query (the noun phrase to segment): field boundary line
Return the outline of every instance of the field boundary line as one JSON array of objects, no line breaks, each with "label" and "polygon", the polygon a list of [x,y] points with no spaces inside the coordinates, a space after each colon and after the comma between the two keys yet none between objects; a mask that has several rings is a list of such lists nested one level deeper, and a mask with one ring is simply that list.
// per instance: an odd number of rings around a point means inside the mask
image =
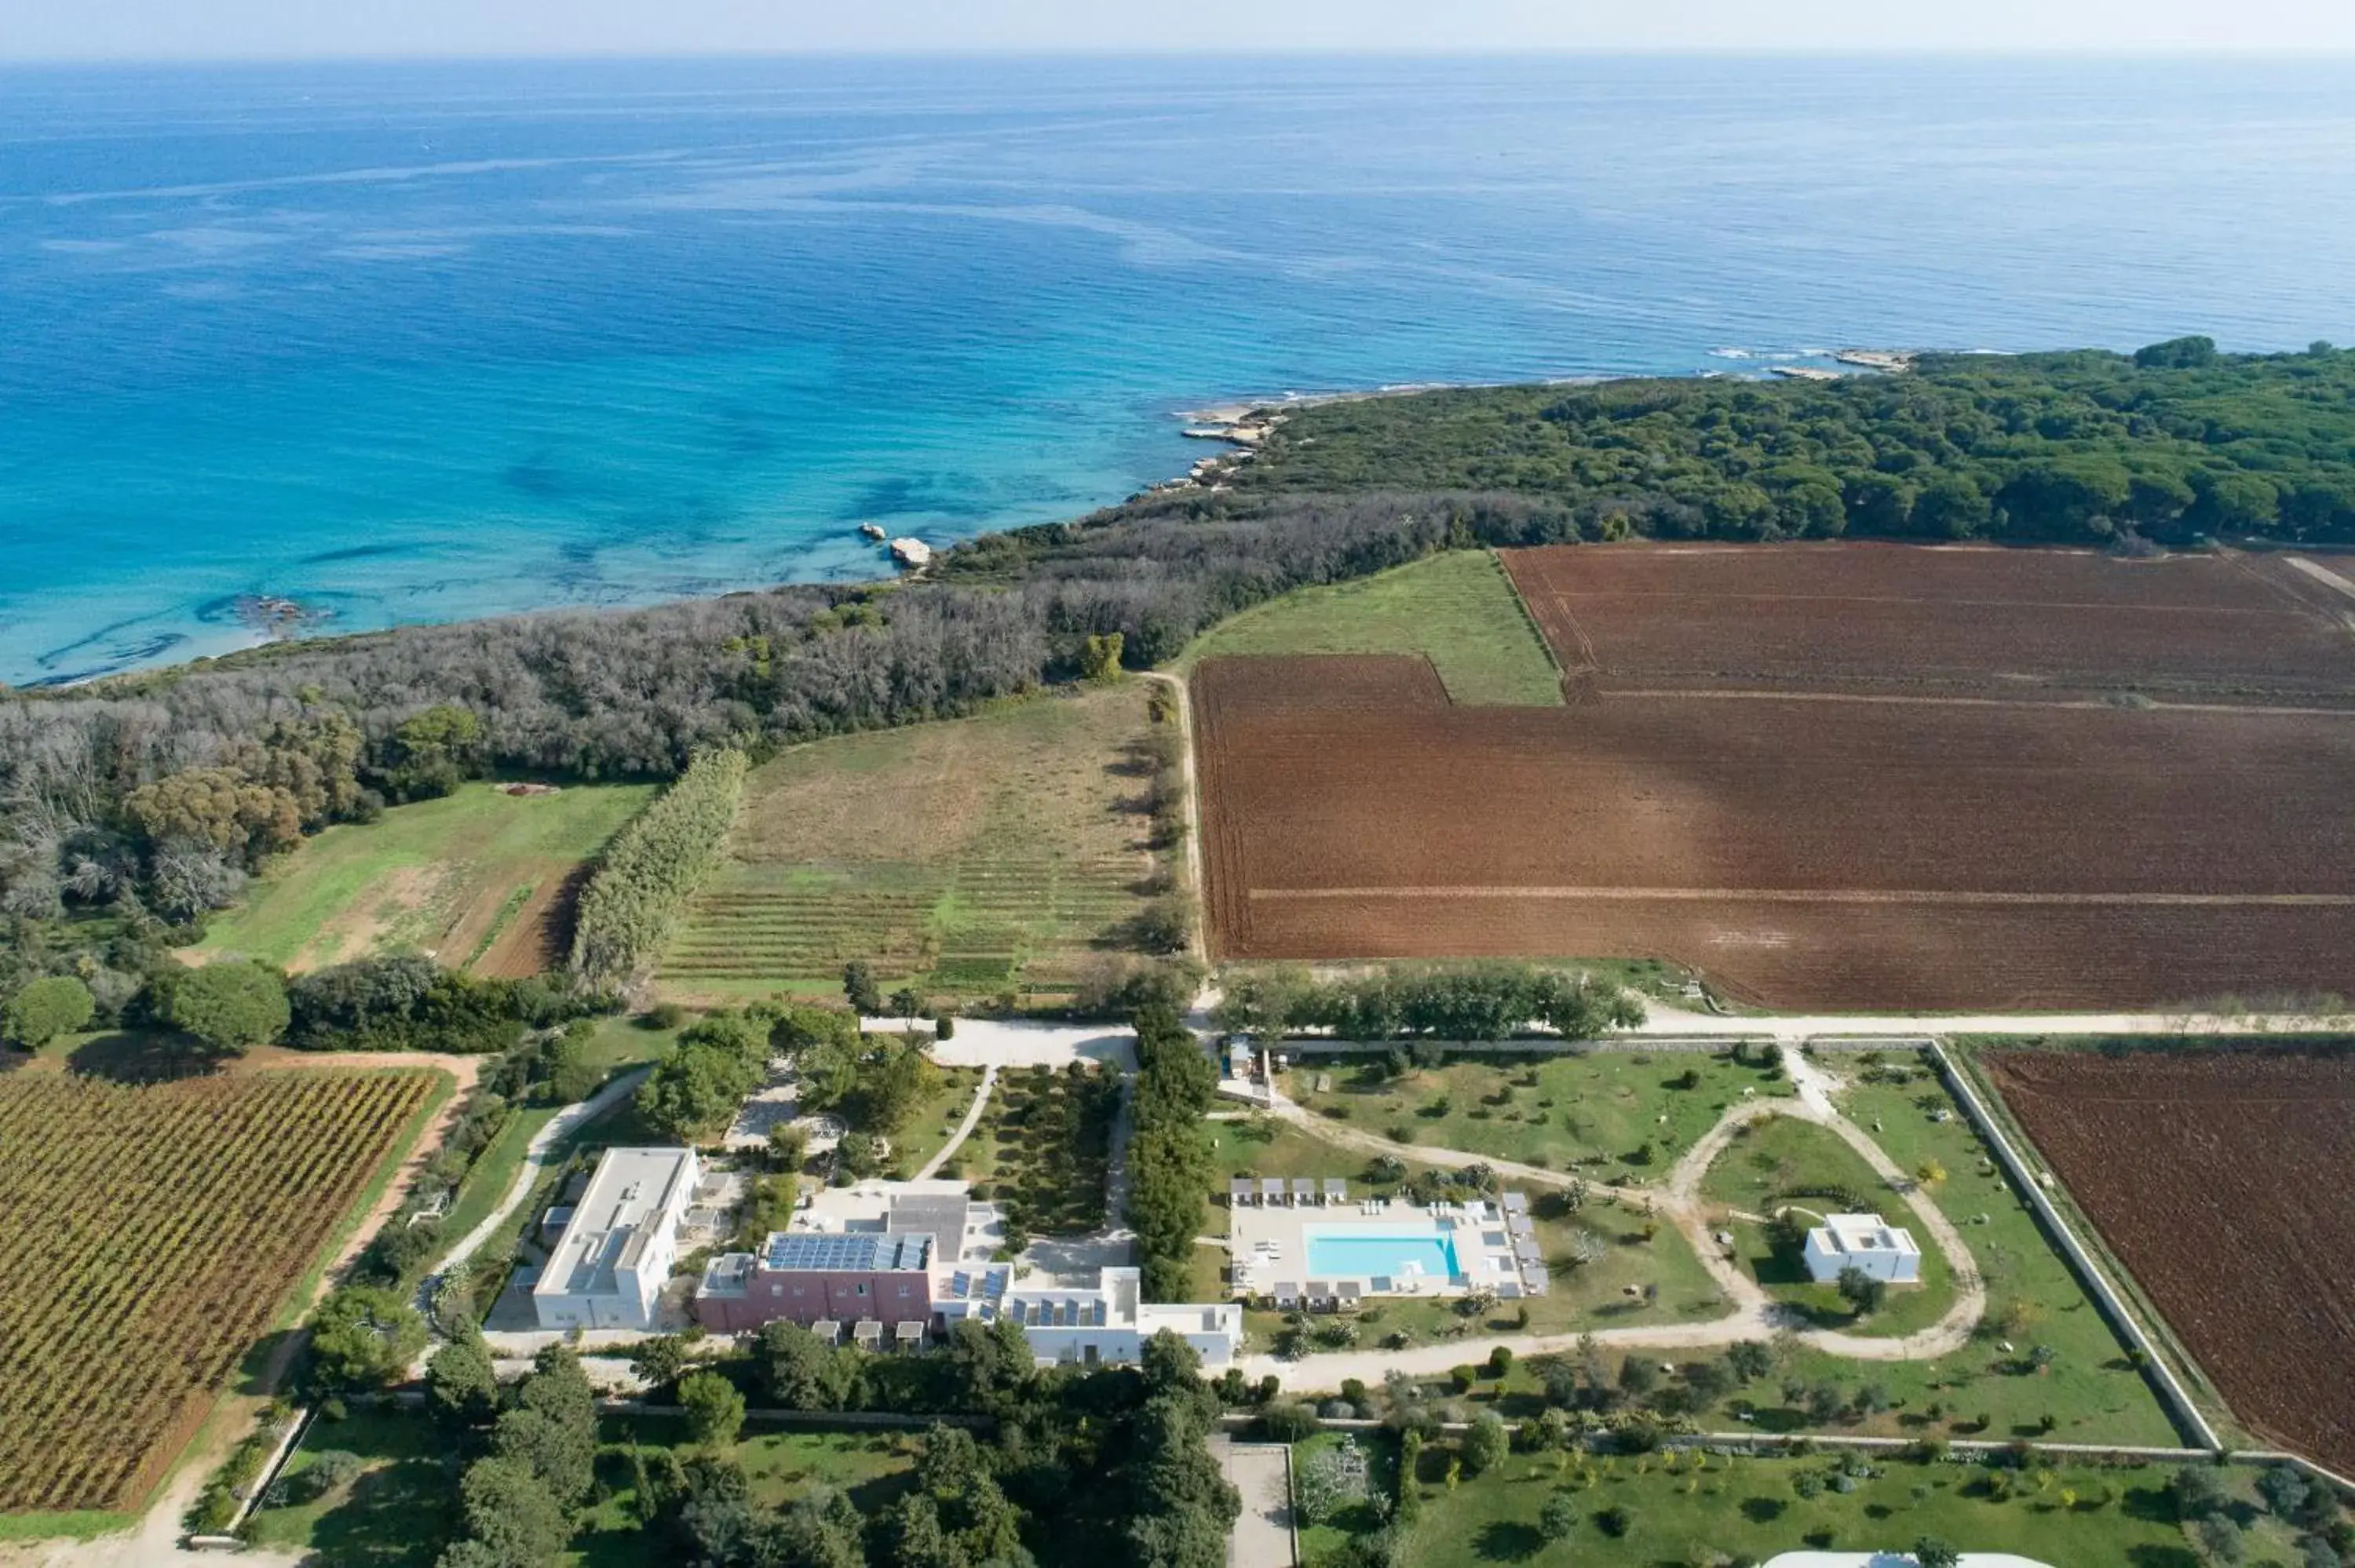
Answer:
[{"label": "field boundary line", "polygon": [[2288,556],[2284,558],[2287,565],[2311,578],[2327,586],[2351,599],[2355,599],[2355,582],[2341,575],[2299,556]]},{"label": "field boundary line", "polygon": [[1179,858],[1183,865],[1183,879],[1190,894],[1194,917],[1188,924],[1188,955],[1207,965],[1210,960],[1209,937],[1209,912],[1205,862],[1207,848],[1203,836],[1203,795],[1196,763],[1196,732],[1188,681],[1178,675],[1156,671],[1143,673],[1143,679],[1168,689],[1173,694],[1183,781],[1187,791],[1188,841]]},{"label": "field boundary line", "polygon": [[1706,700],[2067,710],[2073,711],[2150,712],[2259,716],[2355,718],[2355,707],[2184,702],[2147,698],[2129,707],[2095,698],[2038,698],[1828,692],[1756,688],[1694,687],[1645,688],[1605,687],[1604,699],[1659,701]]},{"label": "field boundary line", "polygon": [[[1566,606],[1559,606],[1564,621],[1578,645],[1582,664],[1576,672],[1567,669],[1521,584],[1497,548],[1484,550],[1493,568],[1502,577],[1526,627],[1542,651],[1566,698],[1571,675],[1602,674],[1602,666],[1587,633]],[[1546,589],[1550,596],[1552,591],[1549,583]]]},{"label": "field boundary line", "polygon": [[2355,894],[2320,893],[2228,894],[2133,892],[2071,893],[1941,890],[1677,888],[1540,885],[1460,885],[1433,886],[1251,888],[1246,896],[1254,901],[1302,902],[1391,898],[1458,899],[1535,899],[1550,901],[1822,904],[1876,906],[1911,904],[1977,906],[2355,907]]},{"label": "field boundary line", "polygon": [[1942,1043],[1934,1040],[1927,1048],[1943,1078],[2012,1181],[2061,1246],[2065,1258],[2131,1348],[2144,1358],[2145,1369],[2177,1420],[2179,1430],[2188,1433],[2211,1453],[2222,1454],[2229,1450],[2135,1315],[2041,1187],[1970,1080],[1956,1067]]},{"label": "field boundary line", "polygon": [[[2114,600],[2080,601],[2004,599],[1968,599],[1926,596],[1748,592],[1643,589],[1615,587],[1582,592],[1549,588],[1556,598],[1636,599],[1782,604],[1879,605],[1909,608],[2009,609],[2043,612],[2074,611],[2283,619],[2287,613],[2270,606],[2176,603]],[[2355,583],[2347,589],[2355,596]]]}]

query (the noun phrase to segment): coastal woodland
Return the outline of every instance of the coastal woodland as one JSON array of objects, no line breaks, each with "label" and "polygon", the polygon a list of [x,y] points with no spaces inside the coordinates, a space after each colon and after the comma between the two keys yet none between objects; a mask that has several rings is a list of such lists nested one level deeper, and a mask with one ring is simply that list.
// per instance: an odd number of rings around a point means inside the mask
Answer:
[{"label": "coastal woodland", "polygon": [[1367,576],[1448,548],[1655,537],[1756,540],[1841,535],[2058,544],[2134,551],[2233,542],[2355,543],[2355,351],[2229,356],[2194,337],[2126,355],[1925,356],[1908,372],[1827,382],[1708,379],[1465,390],[1292,409],[1256,454],[1217,484],[1166,487],[1083,519],[977,538],[918,578],[894,584],[793,587],[623,612],[562,612],[293,643],[70,688],[0,694],[0,997],[43,975],[84,975],[101,1017],[125,1003],[155,948],[235,899],[254,867],[320,827],[442,792],[485,772],[575,779],[673,779],[703,753],[741,752],[752,762],[801,739],[962,715],[1043,684],[1164,662],[1212,622],[1292,588]]}]

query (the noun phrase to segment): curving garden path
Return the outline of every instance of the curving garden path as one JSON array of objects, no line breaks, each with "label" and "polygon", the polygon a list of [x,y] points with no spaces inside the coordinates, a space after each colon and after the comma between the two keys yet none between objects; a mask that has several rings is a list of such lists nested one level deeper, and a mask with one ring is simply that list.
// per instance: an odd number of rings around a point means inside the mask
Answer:
[{"label": "curving garden path", "polygon": [[991,1063],[984,1068],[983,1075],[972,1104],[945,1144],[915,1175],[916,1181],[933,1179],[968,1139],[984,1112],[997,1079],[998,1068],[996,1064]]},{"label": "curving garden path", "polygon": [[[1651,1212],[1677,1224],[1732,1309],[1708,1322],[1605,1328],[1565,1334],[1468,1337],[1401,1351],[1323,1352],[1287,1361],[1265,1354],[1238,1358],[1246,1376],[1274,1375],[1289,1387],[1327,1389],[1351,1378],[1376,1384],[1391,1370],[1429,1376],[1479,1360],[1498,1346],[1522,1356],[1570,1351],[1590,1334],[1597,1344],[1625,1349],[1683,1350],[1719,1349],[1744,1340],[1763,1340],[1792,1325],[1786,1311],[1719,1249],[1710,1235],[1700,1187],[1710,1167],[1742,1128],[1774,1116],[1788,1116],[1822,1126],[1848,1143],[1891,1185],[1946,1258],[1957,1297],[1938,1323],[1905,1337],[1871,1337],[1825,1330],[1796,1330],[1804,1344],[1846,1359],[1883,1361],[1935,1359],[1966,1345],[1987,1307],[1984,1283],[1963,1235],[1878,1145],[1837,1109],[1830,1097],[1839,1082],[1786,1044],[1783,1058],[1797,1092],[1796,1098],[1752,1100],[1732,1106],[1678,1161],[1661,1188],[1625,1188],[1588,1182],[1593,1194],[1651,1205]],[[1403,1143],[1313,1116],[1290,1101],[1279,1100],[1274,1113],[1330,1143],[1455,1170],[1479,1163],[1519,1182],[1561,1188],[1577,1179],[1561,1171],[1439,1147]]]}]

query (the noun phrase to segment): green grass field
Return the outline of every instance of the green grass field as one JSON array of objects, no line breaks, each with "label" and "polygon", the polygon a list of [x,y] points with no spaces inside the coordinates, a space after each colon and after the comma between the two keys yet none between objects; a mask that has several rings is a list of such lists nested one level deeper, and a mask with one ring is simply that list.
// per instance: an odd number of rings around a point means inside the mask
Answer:
[{"label": "green grass field", "polygon": [[[1745,1559],[1755,1562],[1801,1549],[1906,1552],[1920,1537],[1934,1536],[1966,1552],[2009,1552],[2067,1568],[2095,1564],[2137,1568],[2198,1568],[2200,1562],[2166,1491],[2170,1466],[2072,1464],[2024,1472],[1977,1463],[1921,1462],[1886,1457],[1851,1467],[1841,1455],[1806,1457],[1512,1455],[1489,1473],[1447,1485],[1448,1445],[1426,1447],[1415,1480],[1421,1501],[1400,1559],[1422,1568],[1470,1568],[1503,1563],[1595,1564],[1595,1568],[1654,1568]],[[2245,1527],[2250,1563],[2296,1563],[2296,1532],[2255,1501],[2252,1471],[2231,1470],[2226,1513]],[[1332,1523],[1302,1531],[1303,1560],[1313,1568],[1372,1521],[1363,1506],[1348,1509]],[[1567,1494],[1575,1518],[1566,1537],[1550,1542],[1538,1524],[1542,1509],[1556,1493]],[[1396,1477],[1396,1449],[1388,1437],[1363,1438],[1377,1484]],[[1295,1452],[1296,1463],[1338,1439],[1320,1434]]]},{"label": "green grass field", "polygon": [[[1906,1206],[1860,1155],[1832,1133],[1808,1121],[1779,1117],[1740,1129],[1703,1178],[1703,1197],[1750,1215],[1765,1216],[1788,1204],[1801,1209],[1800,1221],[1809,1225],[1825,1213],[1849,1211],[1849,1203],[1822,1195],[1828,1190],[1841,1190],[1858,1198],[1862,1211],[1878,1213],[1896,1225],[1907,1224]],[[1919,1284],[1891,1287],[1881,1309],[1859,1319],[1831,1285],[1814,1283],[1797,1258],[1776,1254],[1758,1220],[1738,1217],[1728,1222],[1739,1264],[1775,1298],[1794,1308],[1817,1325],[1868,1336],[1904,1336],[1930,1327],[1942,1318],[1955,1302],[1952,1271],[1930,1237],[1916,1235],[1923,1249]]]},{"label": "green grass field", "polygon": [[[1934,1161],[1945,1174],[1923,1190],[1960,1231],[1988,1291],[1988,1317],[1969,1344],[1938,1360],[1863,1363],[1795,1346],[1776,1375],[1746,1391],[1707,1421],[1715,1429],[1732,1429],[1737,1410],[1747,1408],[1761,1430],[1823,1429],[1895,1436],[2044,1437],[2051,1440],[2170,1446],[2181,1440],[2147,1383],[2026,1207],[1998,1172],[1979,1139],[1934,1077],[1903,1059],[1904,1083],[1856,1084],[1844,1094],[1843,1107],[1902,1168],[1912,1171]],[[1852,1394],[1869,1386],[1888,1408],[1821,1424],[1803,1411],[1805,1392],[1826,1383]],[[1714,1172],[1721,1183],[1758,1178],[1743,1153],[1730,1153]],[[2037,1370],[2025,1358],[2041,1343],[2056,1352],[2050,1365]],[[1861,1074],[1860,1063],[1842,1057],[1839,1071]],[[1719,1184],[1713,1192],[1741,1196],[1738,1187]]]},{"label": "green grass field", "polygon": [[653,786],[611,785],[569,788],[550,796],[509,797],[479,781],[439,800],[391,808],[375,823],[330,826],[275,863],[255,883],[242,904],[214,917],[197,951],[211,956],[242,955],[304,970],[389,950],[425,950],[453,967],[480,966],[485,972],[509,972],[532,933],[518,927],[537,920],[565,880],[653,797]]},{"label": "green grass field", "polygon": [[981,1068],[940,1068],[940,1087],[914,1110],[900,1131],[890,1139],[891,1153],[886,1164],[887,1174],[911,1175],[943,1147],[970,1106],[982,1076]]},{"label": "green grass field", "polygon": [[1452,551],[1359,580],[1303,589],[1237,615],[1213,628],[1188,648],[1181,668],[1206,658],[1231,655],[1420,653],[1430,659],[1453,701],[1464,705],[1560,705],[1564,701],[1559,670],[1494,554],[1484,550]]},{"label": "green grass field", "polygon": [[1124,928],[1146,908],[1155,860],[1148,848],[1146,688],[1124,683],[1013,701],[975,718],[838,737],[793,748],[752,773],[727,863],[700,896],[660,969],[664,991],[687,1000],[724,1002],[784,991],[808,996],[838,996],[843,964],[863,959],[891,986],[910,980],[938,1001],[1066,991],[1092,953],[1124,947]]},{"label": "green grass field", "polygon": [[[1925,1186],[1932,1202],[1960,1229],[1987,1290],[1990,1318],[1987,1342],[1925,1369],[1932,1376],[1966,1380],[2000,1411],[1998,1426],[2025,1425],[2041,1417],[2031,1403],[2052,1406],[2075,1431],[2114,1441],[2169,1442],[2179,1440],[2143,1376],[2126,1361],[2124,1347],[1934,1073],[1900,1057],[1907,1083],[1856,1084],[1843,1095],[1843,1107],[1902,1169],[1914,1170],[1932,1160],[1945,1172],[1944,1180]],[[2042,1342],[2058,1352],[2054,1365],[2038,1377],[2020,1377],[1989,1370],[2005,1362],[1993,1342],[2009,1338],[2022,1351]],[[2041,1401],[2017,1397],[2032,1391]]]},{"label": "green grass field", "polygon": [[[296,1477],[327,1450],[349,1451],[361,1460],[357,1475],[305,1504],[261,1507],[252,1517],[249,1533],[255,1546],[308,1554],[318,1568],[429,1568],[458,1528],[456,1491],[462,1460],[444,1432],[421,1413],[358,1407],[340,1420],[319,1420],[286,1468]],[[864,1510],[883,1506],[898,1494],[897,1478],[912,1465],[914,1434],[763,1431],[755,1422],[731,1450],[751,1481],[752,1501],[769,1507],[783,1505],[814,1481],[838,1487]],[[570,1552],[555,1561],[581,1568],[645,1563],[659,1551],[636,1524],[627,1448],[631,1443],[687,1448],[682,1423],[661,1417],[609,1417],[602,1424],[597,1498],[586,1512]]]},{"label": "green grass field", "polygon": [[[1306,1107],[1328,1116],[1342,1112],[1351,1126],[1403,1141],[1507,1159],[1567,1171],[1577,1168],[1599,1181],[1657,1182],[1732,1105],[1743,1098],[1789,1095],[1788,1081],[1721,1055],[1699,1052],[1647,1052],[1614,1049],[1508,1065],[1477,1057],[1391,1079],[1359,1061],[1305,1056],[1284,1079],[1284,1093]],[[1674,1086],[1689,1071],[1698,1080],[1690,1089]]]}]

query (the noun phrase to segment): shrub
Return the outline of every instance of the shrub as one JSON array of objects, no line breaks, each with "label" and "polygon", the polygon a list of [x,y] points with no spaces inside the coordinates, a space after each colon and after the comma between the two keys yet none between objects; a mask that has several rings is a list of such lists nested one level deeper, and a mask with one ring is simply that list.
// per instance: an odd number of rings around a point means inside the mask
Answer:
[{"label": "shrub", "polygon": [[1321,1430],[1316,1413],[1305,1403],[1284,1400],[1271,1403],[1261,1408],[1257,1423],[1263,1434],[1272,1442],[1297,1442]]},{"label": "shrub", "polygon": [[1465,1473],[1476,1477],[1502,1461],[1509,1449],[1509,1433],[1502,1418],[1494,1410],[1484,1410],[1476,1416],[1461,1442],[1460,1452]]},{"label": "shrub", "polygon": [[0,1011],[0,1035],[28,1050],[38,1050],[60,1036],[85,1029],[96,1012],[95,1002],[88,985],[72,976],[50,976],[32,980],[18,991]]},{"label": "shrub", "polygon": [[285,985],[277,969],[250,961],[228,961],[172,974],[164,987],[163,1015],[171,1025],[196,1039],[214,1054],[235,1054],[278,1039],[287,1029],[291,1014]]}]

